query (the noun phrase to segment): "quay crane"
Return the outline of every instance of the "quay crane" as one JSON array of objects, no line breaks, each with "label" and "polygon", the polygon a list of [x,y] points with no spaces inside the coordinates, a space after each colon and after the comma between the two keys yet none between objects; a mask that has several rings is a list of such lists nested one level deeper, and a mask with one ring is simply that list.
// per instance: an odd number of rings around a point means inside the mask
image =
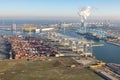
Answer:
[{"label": "quay crane", "polygon": [[52,32],[48,34],[49,38],[50,38],[55,41],[58,41],[61,45],[66,46],[67,46],[72,49],[73,52],[78,53],[83,56],[83,55],[88,56],[92,56],[92,47],[95,46],[105,46],[102,44],[93,44],[95,43],[91,41],[89,42],[84,39],[80,40],[75,38],[71,38],[69,37],[56,32]]}]

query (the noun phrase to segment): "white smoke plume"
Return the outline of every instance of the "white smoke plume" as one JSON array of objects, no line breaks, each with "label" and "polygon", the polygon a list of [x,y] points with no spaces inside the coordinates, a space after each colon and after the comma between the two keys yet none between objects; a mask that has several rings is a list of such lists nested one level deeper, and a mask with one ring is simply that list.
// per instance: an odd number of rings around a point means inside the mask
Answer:
[{"label": "white smoke plume", "polygon": [[82,8],[79,13],[79,15],[81,18],[81,22],[82,22],[86,21],[88,16],[89,16],[91,11],[91,7],[89,6]]}]

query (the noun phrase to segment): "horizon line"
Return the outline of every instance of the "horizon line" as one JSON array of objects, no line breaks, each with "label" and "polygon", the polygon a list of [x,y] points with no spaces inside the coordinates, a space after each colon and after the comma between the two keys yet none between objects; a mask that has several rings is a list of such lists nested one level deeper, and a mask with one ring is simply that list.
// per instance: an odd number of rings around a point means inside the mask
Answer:
[{"label": "horizon line", "polygon": [[[52,19],[50,18],[55,19],[69,19],[67,20],[74,19],[80,19],[80,17],[78,16],[0,16],[0,19],[19,19],[17,20],[22,19]],[[88,19],[113,19],[120,20],[120,16],[89,16]]]}]

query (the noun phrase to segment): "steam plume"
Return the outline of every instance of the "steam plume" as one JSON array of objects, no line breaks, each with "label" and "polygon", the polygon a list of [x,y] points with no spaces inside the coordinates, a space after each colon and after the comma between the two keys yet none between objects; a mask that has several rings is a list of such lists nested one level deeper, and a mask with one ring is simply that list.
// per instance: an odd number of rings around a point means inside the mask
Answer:
[{"label": "steam plume", "polygon": [[81,22],[82,22],[86,21],[88,16],[89,16],[91,11],[91,7],[89,6],[82,8],[80,12],[79,11],[79,15],[81,18]]}]

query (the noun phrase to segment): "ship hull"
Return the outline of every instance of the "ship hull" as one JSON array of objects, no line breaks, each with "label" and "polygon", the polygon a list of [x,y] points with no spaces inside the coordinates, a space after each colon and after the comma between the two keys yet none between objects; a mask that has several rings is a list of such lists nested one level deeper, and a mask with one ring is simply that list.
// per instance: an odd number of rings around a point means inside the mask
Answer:
[{"label": "ship hull", "polygon": [[89,39],[87,40],[92,40],[99,41],[101,39],[97,36],[95,36],[90,33],[85,33],[75,32],[78,34],[84,36],[84,38]]}]

